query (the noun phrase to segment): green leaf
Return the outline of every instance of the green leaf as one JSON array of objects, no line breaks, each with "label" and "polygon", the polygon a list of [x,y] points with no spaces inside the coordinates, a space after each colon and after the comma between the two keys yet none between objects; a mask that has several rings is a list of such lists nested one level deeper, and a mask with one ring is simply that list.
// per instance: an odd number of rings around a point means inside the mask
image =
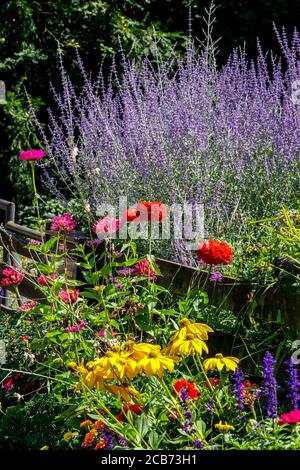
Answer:
[{"label": "green leaf", "polygon": [[147,416],[143,412],[136,420],[136,427],[138,432],[141,437],[144,437],[147,433],[149,429],[149,425]]},{"label": "green leaf", "polygon": [[57,237],[52,237],[54,238],[51,238],[41,246],[41,252],[44,253],[48,253],[51,249],[53,245],[57,242]]}]

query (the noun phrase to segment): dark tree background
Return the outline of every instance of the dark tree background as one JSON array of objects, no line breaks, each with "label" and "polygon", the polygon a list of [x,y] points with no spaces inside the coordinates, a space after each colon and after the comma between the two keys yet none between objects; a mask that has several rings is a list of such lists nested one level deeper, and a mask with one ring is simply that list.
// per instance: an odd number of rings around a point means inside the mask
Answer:
[{"label": "dark tree background", "polygon": [[[0,104],[0,197],[16,200],[21,205],[29,204],[31,197],[30,179],[27,170],[28,166],[17,162],[17,156],[20,149],[25,149],[38,145],[34,127],[28,116],[24,86],[32,97],[36,107],[40,110],[42,120],[46,121],[46,107],[52,103],[48,82],[58,83],[57,50],[61,49],[68,69],[76,83],[78,75],[75,63],[75,48],[78,48],[87,68],[95,74],[104,55],[109,58],[119,50],[118,36],[122,41],[122,46],[128,56],[139,59],[146,54],[151,55],[153,43],[152,26],[156,29],[157,35],[162,53],[166,53],[175,42],[178,51],[183,51],[186,41],[188,26],[188,11],[190,6],[193,18],[193,36],[202,37],[204,9],[209,6],[210,0],[65,0],[0,0],[0,79],[5,81],[7,88],[7,100]],[[300,28],[300,15],[299,0],[214,0],[217,7],[215,31],[215,38],[222,37],[219,46],[219,64],[224,63],[232,48],[246,43],[250,57],[255,55],[257,36],[261,39],[264,49],[277,49],[271,24],[284,25],[291,32],[294,26]]]}]

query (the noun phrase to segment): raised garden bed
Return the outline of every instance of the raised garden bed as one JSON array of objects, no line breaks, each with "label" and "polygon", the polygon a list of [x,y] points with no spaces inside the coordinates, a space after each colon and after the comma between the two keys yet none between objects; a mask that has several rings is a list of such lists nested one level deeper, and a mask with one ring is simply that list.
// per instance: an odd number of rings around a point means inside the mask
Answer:
[{"label": "raised garden bed", "polygon": [[[249,314],[262,320],[275,321],[279,318],[281,322],[289,326],[300,327],[300,294],[281,285],[280,280],[276,285],[268,286],[263,286],[253,283],[243,283],[229,277],[224,276],[221,283],[217,283],[207,280],[208,272],[163,259],[157,258],[162,275],[158,280],[159,284],[167,288],[172,292],[178,294],[184,294],[190,289],[201,288],[205,287],[212,305],[230,309],[237,314]],[[11,201],[0,200],[0,208],[5,214],[4,223],[0,230],[0,244],[3,248],[3,259],[2,264],[18,264],[18,255],[31,259],[41,259],[41,255],[27,248],[23,240],[30,238],[38,241],[42,240],[40,232],[15,223],[15,206]],[[20,294],[27,298],[42,301],[40,293],[27,278],[20,286]],[[82,232],[75,232],[67,237],[67,243],[72,247],[89,239],[88,235]],[[294,261],[284,258],[277,260],[278,267],[290,272],[294,272],[300,268]],[[68,269],[69,277],[75,279],[79,277],[75,259],[69,258],[68,263]],[[51,231],[47,231],[44,235],[45,240],[51,236]],[[5,309],[5,297],[1,303]]]}]

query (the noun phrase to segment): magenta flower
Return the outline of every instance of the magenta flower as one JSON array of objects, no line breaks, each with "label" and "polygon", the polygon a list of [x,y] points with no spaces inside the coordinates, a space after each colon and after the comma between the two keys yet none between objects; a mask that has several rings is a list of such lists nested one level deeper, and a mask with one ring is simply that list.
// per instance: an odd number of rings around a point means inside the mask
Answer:
[{"label": "magenta flower", "polygon": [[40,149],[39,150],[31,149],[32,150],[25,151],[21,151],[19,155],[19,159],[22,160],[37,160],[42,158],[46,156],[46,154],[44,150]]},{"label": "magenta flower", "polygon": [[87,320],[82,322],[77,324],[73,326],[68,326],[70,327],[65,328],[65,330],[67,333],[78,332],[85,328],[88,324]]},{"label": "magenta flower", "polygon": [[74,303],[78,300],[79,294],[79,290],[77,289],[68,289],[66,290],[61,290],[59,294],[61,300],[66,303],[70,304]]},{"label": "magenta flower", "polygon": [[103,331],[99,331],[98,334],[99,337],[104,337],[105,335],[105,331],[101,330]]},{"label": "magenta flower", "polygon": [[57,217],[53,217],[52,221],[51,230],[55,232],[65,233],[69,233],[73,231],[76,227],[77,226],[77,222],[73,219],[71,214],[70,213],[66,213],[61,216]]},{"label": "magenta flower", "polygon": [[55,274],[49,274],[47,275],[41,275],[37,278],[37,282],[41,285],[47,287],[52,285],[52,281],[54,281],[59,277]]},{"label": "magenta flower", "polygon": [[135,265],[134,266],[134,275],[139,277],[142,276],[147,276],[150,280],[154,281],[157,279],[157,275],[156,274],[151,268],[149,265],[149,261],[146,258]]},{"label": "magenta flower", "polygon": [[37,304],[38,306],[38,302],[34,301],[31,301],[31,302],[21,305],[18,310],[20,312],[24,312],[32,310]]},{"label": "magenta flower", "polygon": [[99,238],[104,238],[108,235],[116,233],[119,230],[123,223],[120,219],[116,219],[110,216],[107,216],[102,219],[98,220],[94,225],[92,230],[96,233]]},{"label": "magenta flower", "polygon": [[3,276],[0,282],[0,285],[7,287],[7,286],[11,286],[19,284],[24,279],[25,275],[24,273],[20,271],[15,267],[10,267],[12,268],[4,268],[2,271],[2,276]]},{"label": "magenta flower", "polygon": [[2,385],[2,388],[7,391],[9,391],[12,387],[13,389],[14,384],[13,377],[10,377],[4,381]]}]

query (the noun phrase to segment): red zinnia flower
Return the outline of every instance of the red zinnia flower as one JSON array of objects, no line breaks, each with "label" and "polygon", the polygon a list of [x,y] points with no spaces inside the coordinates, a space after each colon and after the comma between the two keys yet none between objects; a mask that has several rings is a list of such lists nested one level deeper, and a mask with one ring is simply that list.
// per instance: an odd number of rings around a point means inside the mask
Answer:
[{"label": "red zinnia flower", "polygon": [[137,203],[135,208],[131,208],[124,213],[125,220],[129,221],[134,221],[138,219],[138,222],[161,222],[166,216],[166,206],[160,202],[154,202],[142,201]]},{"label": "red zinnia flower", "polygon": [[61,216],[57,217],[53,217],[52,221],[51,230],[55,232],[66,233],[70,233],[76,228],[77,224],[76,220],[73,219],[71,214],[70,213],[66,213]]},{"label": "red zinnia flower", "polygon": [[47,275],[40,275],[37,279],[37,281],[40,285],[45,286],[47,287],[52,285],[52,282],[50,281],[54,281],[59,277],[55,274],[49,274]]},{"label": "red zinnia flower", "polygon": [[41,150],[30,149],[32,150],[25,151],[21,151],[19,155],[19,159],[22,160],[35,160],[43,158],[46,154],[45,151],[40,149]]},{"label": "red zinnia flower", "polygon": [[24,272],[18,271],[16,267],[12,267],[10,268],[4,268],[2,271],[2,276],[3,276],[1,280],[0,285],[7,287],[7,286],[11,286],[21,283],[25,276]]},{"label": "red zinnia flower", "polygon": [[137,405],[132,401],[122,405],[122,410],[125,415],[128,411],[128,409],[134,414],[138,415],[142,414],[144,409],[143,405]]},{"label": "red zinnia flower", "polygon": [[119,412],[116,416],[116,418],[119,422],[123,422],[127,420],[126,419],[124,415],[123,416],[123,412]]},{"label": "red zinnia flower", "polygon": [[18,312],[24,312],[29,311],[36,307],[38,304],[39,303],[35,301],[31,301],[31,302],[21,305],[18,310],[20,311]]},{"label": "red zinnia flower", "polygon": [[180,381],[176,381],[173,386],[177,393],[179,393],[184,388],[188,396],[192,399],[197,399],[199,395],[199,392],[195,385],[195,383],[190,382],[186,380],[178,380]]},{"label": "red zinnia flower", "polygon": [[66,289],[68,290],[64,290],[60,291],[59,295],[61,300],[66,303],[71,304],[76,302],[78,298],[79,294],[79,290],[77,289]]},{"label": "red zinnia flower", "polygon": [[243,387],[246,388],[256,388],[260,387],[257,385],[259,384],[253,383],[249,380],[244,380],[242,384]]},{"label": "red zinnia flower", "polygon": [[[213,386],[211,387],[215,387],[219,385],[220,383],[220,379],[216,378],[208,378],[209,383]],[[209,385],[206,381],[205,386],[208,387],[209,387]]]},{"label": "red zinnia flower", "polygon": [[12,387],[13,389],[14,384],[13,377],[10,377],[4,381],[2,385],[2,388],[6,390],[7,391],[9,391]]},{"label": "red zinnia flower", "polygon": [[220,242],[216,240],[207,240],[209,241],[204,241],[199,244],[197,251],[197,256],[199,261],[203,261],[205,264],[214,265],[221,265],[219,264],[225,265],[229,264],[232,260],[233,256],[233,251],[231,247],[225,242]]},{"label": "red zinnia flower", "polygon": [[136,208],[131,208],[125,211],[123,216],[126,221],[129,222],[135,221],[139,216],[140,213],[139,212]]},{"label": "red zinnia flower", "polygon": [[26,335],[23,335],[20,337],[23,341],[28,342],[30,338],[30,337]]},{"label": "red zinnia flower", "polygon": [[147,276],[150,280],[154,281],[157,279],[157,275],[156,274],[151,268],[149,265],[149,262],[147,258],[146,258],[133,266],[134,270],[134,275],[137,276]]},{"label": "red zinnia flower", "polygon": [[295,424],[299,422],[300,422],[300,410],[295,410],[281,415],[279,418],[278,424],[280,425],[287,424]]}]

